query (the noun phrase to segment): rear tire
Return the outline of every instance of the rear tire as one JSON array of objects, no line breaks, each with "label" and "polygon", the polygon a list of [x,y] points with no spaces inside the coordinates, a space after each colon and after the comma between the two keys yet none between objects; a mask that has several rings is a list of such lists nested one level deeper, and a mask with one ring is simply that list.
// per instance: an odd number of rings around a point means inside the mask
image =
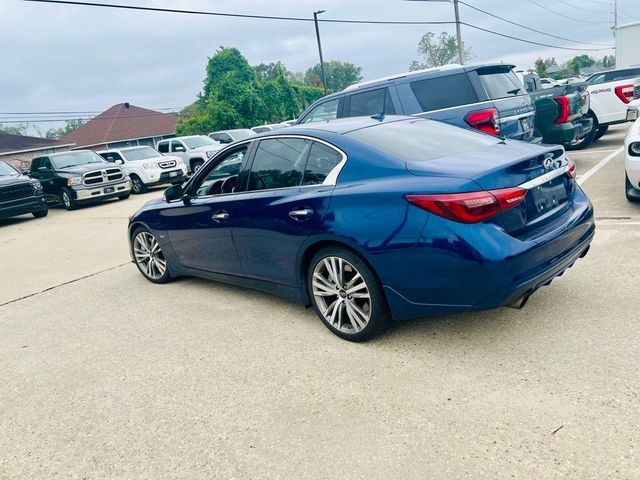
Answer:
[{"label": "rear tire", "polygon": [[596,135],[599,128],[596,116],[590,113],[588,115],[593,121],[593,125],[591,130],[588,134],[577,141],[572,143],[564,144],[566,150],[580,150],[585,148],[591,144],[596,138]]},{"label": "rear tire", "polygon": [[606,126],[599,126],[597,130],[594,139],[594,141],[599,139],[608,131],[609,127],[609,125],[604,125]]},{"label": "rear tire", "polygon": [[379,334],[388,326],[391,318],[388,305],[381,286],[377,278],[363,259],[350,250],[338,246],[323,248],[313,256],[308,269],[307,276],[308,293],[315,311],[328,329],[338,336],[348,341],[359,342],[368,340]]},{"label": "rear tire", "polygon": [[35,211],[37,212],[32,212],[32,215],[36,218],[42,218],[47,216],[48,214],[48,209],[44,209],[46,210]]},{"label": "rear tire", "polygon": [[119,195],[118,198],[120,200],[125,200],[129,198],[130,197],[130,193],[126,193],[128,194]]},{"label": "rear tire", "polygon": [[73,197],[73,193],[70,188],[64,187],[61,193],[61,200],[63,205],[67,211],[71,211],[77,209],[78,207],[77,201]]},{"label": "rear tire", "polygon": [[137,175],[131,175],[132,192],[135,194],[142,194],[147,192],[148,188]]}]

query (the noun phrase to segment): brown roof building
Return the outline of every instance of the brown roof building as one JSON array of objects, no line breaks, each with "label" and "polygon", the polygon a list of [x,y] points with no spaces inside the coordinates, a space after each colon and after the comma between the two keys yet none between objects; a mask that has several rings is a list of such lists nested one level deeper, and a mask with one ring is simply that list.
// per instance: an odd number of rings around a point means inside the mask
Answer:
[{"label": "brown roof building", "polygon": [[61,143],[73,143],[77,145],[72,149],[102,149],[129,146],[145,145],[154,146],[156,142],[165,138],[174,137],[177,119],[177,115],[164,113],[135,106],[128,103],[121,103],[111,107],[61,139]]}]

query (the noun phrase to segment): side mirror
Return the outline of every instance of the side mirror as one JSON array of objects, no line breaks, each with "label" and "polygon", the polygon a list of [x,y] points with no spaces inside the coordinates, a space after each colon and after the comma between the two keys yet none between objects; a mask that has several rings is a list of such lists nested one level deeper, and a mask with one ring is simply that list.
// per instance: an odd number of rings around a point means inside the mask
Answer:
[{"label": "side mirror", "polygon": [[174,148],[174,152],[185,152],[185,148],[182,146],[177,146]]},{"label": "side mirror", "polygon": [[124,164],[124,161],[120,159],[116,159],[114,162],[115,164],[122,165]]},{"label": "side mirror", "polygon": [[182,185],[176,184],[166,189],[164,193],[164,197],[167,202],[169,202],[181,199],[184,197],[184,191]]}]

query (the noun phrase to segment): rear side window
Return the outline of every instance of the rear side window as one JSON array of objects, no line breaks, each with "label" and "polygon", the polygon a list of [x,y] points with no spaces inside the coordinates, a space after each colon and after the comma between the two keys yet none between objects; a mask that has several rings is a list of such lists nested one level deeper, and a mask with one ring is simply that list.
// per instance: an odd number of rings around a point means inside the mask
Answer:
[{"label": "rear side window", "polygon": [[640,69],[626,69],[628,70],[623,70],[616,72],[612,72],[611,81],[623,80],[635,78],[640,76]]},{"label": "rear side window", "polygon": [[491,69],[486,70],[478,70],[479,79],[486,91],[488,96],[491,100],[509,97],[526,93],[522,89],[522,85],[515,74],[511,71],[498,71]]},{"label": "rear side window", "polygon": [[349,108],[347,116],[351,117],[360,116],[369,116],[382,113],[389,114],[396,114],[395,109],[392,102],[388,88],[384,88],[355,94],[350,96]]},{"label": "rear side window", "polygon": [[110,162],[114,162],[117,160],[122,160],[122,158],[118,153],[114,152],[105,152],[100,154],[103,158]]},{"label": "rear side window", "polygon": [[422,80],[411,82],[410,86],[422,110],[426,112],[451,107],[478,102],[477,96],[466,73],[458,74]]},{"label": "rear side window", "polygon": [[248,191],[292,187],[301,185],[307,158],[312,142],[308,140],[288,138],[261,140],[255,154],[249,177]]},{"label": "rear side window", "polygon": [[301,123],[308,123],[324,121],[335,119],[337,118],[338,112],[339,99],[335,99],[321,104],[316,107],[305,117]]},{"label": "rear side window", "polygon": [[158,151],[161,153],[168,153],[169,149],[169,143],[167,142],[163,143],[159,143],[158,146]]},{"label": "rear side window", "polygon": [[310,150],[304,173],[303,185],[311,185],[322,184],[328,175],[342,160],[342,156],[335,150],[320,143],[314,142]]},{"label": "rear side window", "polygon": [[501,139],[446,124],[429,120],[418,119],[420,120],[402,121],[384,123],[350,132],[345,135],[400,159],[408,161],[426,161],[458,154],[495,144],[501,142]]}]

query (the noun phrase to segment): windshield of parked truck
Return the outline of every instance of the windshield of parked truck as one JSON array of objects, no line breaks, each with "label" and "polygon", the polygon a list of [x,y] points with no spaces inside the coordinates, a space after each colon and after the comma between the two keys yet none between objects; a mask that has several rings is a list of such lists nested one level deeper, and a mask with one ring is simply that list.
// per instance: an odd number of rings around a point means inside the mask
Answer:
[{"label": "windshield of parked truck", "polygon": [[0,162],[0,176],[9,176],[18,175],[19,173],[12,167],[6,163],[2,162]]},{"label": "windshield of parked truck", "polygon": [[189,149],[194,149],[210,145],[219,145],[219,143],[210,138],[206,136],[193,136],[195,137],[182,138],[181,140],[186,144]]},{"label": "windshield of parked truck", "polygon": [[230,130],[227,132],[231,133],[235,140],[239,140],[257,135],[255,134],[257,133],[249,129],[233,129],[235,130]]},{"label": "windshield of parked truck", "polygon": [[62,169],[75,166],[94,163],[104,163],[104,159],[92,151],[78,151],[74,152],[70,152],[50,157],[55,169]]},{"label": "windshield of parked truck", "polygon": [[162,155],[154,149],[150,147],[138,147],[140,148],[135,148],[123,150],[121,152],[126,159],[130,161],[144,160],[151,158],[159,157]]}]

